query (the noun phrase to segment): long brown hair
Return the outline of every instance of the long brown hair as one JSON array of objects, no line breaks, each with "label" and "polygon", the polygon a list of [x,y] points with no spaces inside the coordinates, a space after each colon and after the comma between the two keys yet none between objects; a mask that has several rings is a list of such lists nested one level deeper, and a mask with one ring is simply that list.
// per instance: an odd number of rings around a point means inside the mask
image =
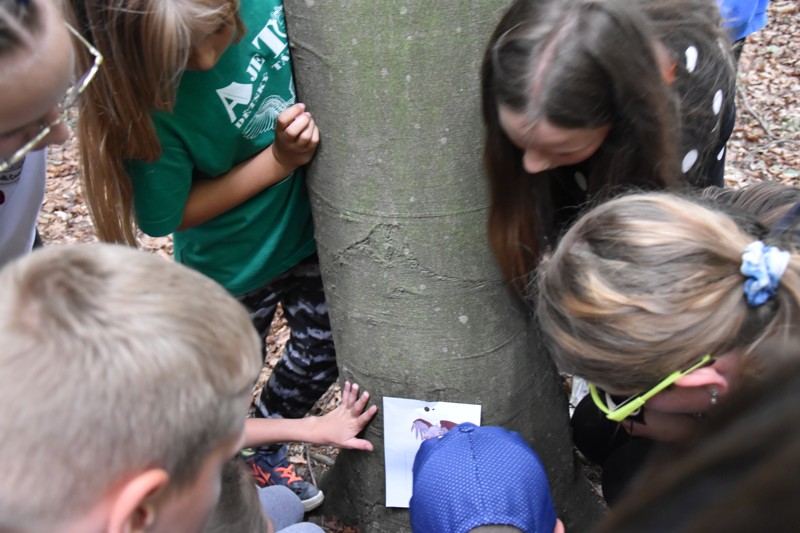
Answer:
[{"label": "long brown hair", "polygon": [[587,161],[589,198],[604,199],[625,188],[660,189],[684,185],[678,154],[683,129],[693,130],[694,122],[711,129],[716,118],[692,109],[696,102],[685,102],[684,93],[690,93],[679,75],[672,87],[664,82],[656,51],[657,42],[668,48],[681,40],[691,42],[710,57],[703,68],[723,70],[723,79],[733,81],[730,63],[720,45],[719,14],[714,0],[564,0],[537,2],[518,0],[510,7],[491,37],[482,66],[482,103],[486,134],[485,166],[493,197],[488,227],[490,240],[505,276],[521,290],[525,288],[525,276],[536,266],[547,244],[554,244],[560,228],[555,225],[551,201],[554,184],[573,177],[575,166],[563,167],[531,175],[522,168],[522,152],[512,144],[499,123],[498,104],[528,116],[534,121],[545,118],[556,126],[571,129],[611,126],[610,133],[600,149]]},{"label": "long brown hair", "polygon": [[[106,58],[96,78],[86,89],[79,107],[78,135],[80,142],[83,191],[100,240],[135,245],[135,217],[133,212],[131,183],[124,166],[126,159],[153,161],[161,156],[161,148],[151,115],[152,110],[171,110],[175,103],[176,91],[190,54],[195,34],[210,34],[230,13],[227,5],[211,0],[69,0],[73,22],[78,29]],[[79,46],[78,69],[87,69],[93,58]],[[234,10],[238,37],[242,34],[243,26],[238,16],[238,0],[230,0],[230,9]]]},{"label": "long brown hair", "polygon": [[549,260],[543,263],[539,273],[537,312],[544,339],[560,368],[615,391],[639,393],[676,370],[689,366],[705,354],[720,355],[737,349],[743,356],[745,374],[757,374],[763,362],[750,358],[748,353],[764,339],[795,333],[800,329],[800,256],[795,248],[781,240],[781,247],[792,249],[789,263],[775,295],[760,307],[749,306],[744,296],[745,277],[740,273],[743,248],[758,238],[770,245],[771,237],[757,219],[740,214],[738,220],[727,213],[672,194],[654,193],[631,195],[613,199],[589,211],[570,228]]}]

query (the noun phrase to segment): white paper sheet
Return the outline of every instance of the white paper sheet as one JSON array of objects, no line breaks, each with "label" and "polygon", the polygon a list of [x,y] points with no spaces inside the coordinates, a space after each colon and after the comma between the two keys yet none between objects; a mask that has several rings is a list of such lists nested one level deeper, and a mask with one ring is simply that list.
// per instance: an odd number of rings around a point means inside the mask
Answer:
[{"label": "white paper sheet", "polygon": [[447,432],[451,427],[464,422],[470,422],[480,426],[481,405],[446,402],[427,402],[422,400],[388,397],[383,397],[385,466],[386,478],[386,506],[407,508],[412,492],[412,469],[415,456],[422,441],[431,438],[435,438]]}]

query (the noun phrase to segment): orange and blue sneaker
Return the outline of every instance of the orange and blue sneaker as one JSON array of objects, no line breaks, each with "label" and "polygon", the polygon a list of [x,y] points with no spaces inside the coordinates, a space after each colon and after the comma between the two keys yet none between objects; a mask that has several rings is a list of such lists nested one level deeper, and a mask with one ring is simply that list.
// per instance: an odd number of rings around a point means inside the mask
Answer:
[{"label": "orange and blue sneaker", "polygon": [[324,493],[295,473],[294,467],[286,457],[286,447],[284,444],[276,453],[265,453],[257,449],[245,449],[240,452],[240,456],[249,467],[258,486],[263,487],[274,485],[284,485],[293,491],[302,501],[305,511],[308,512],[318,507],[323,503]]}]

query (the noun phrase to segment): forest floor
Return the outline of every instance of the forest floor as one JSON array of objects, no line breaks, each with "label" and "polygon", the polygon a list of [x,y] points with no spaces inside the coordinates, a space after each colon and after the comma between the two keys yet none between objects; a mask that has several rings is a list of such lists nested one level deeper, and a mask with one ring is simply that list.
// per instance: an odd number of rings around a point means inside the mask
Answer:
[{"label": "forest floor", "polygon": [[[726,184],[736,189],[756,181],[767,180],[800,186],[800,33],[800,8],[796,0],[773,0],[770,6],[770,21],[767,27],[749,37],[740,61],[737,85],[737,124],[728,146],[726,168]],[[85,242],[97,242],[96,236],[80,191],[75,138],[64,145],[50,149],[46,199],[39,220],[40,233],[45,244]],[[324,472],[335,458],[336,450],[325,447],[306,447],[295,445],[290,450],[290,459],[300,470],[312,463],[314,472]],[[277,316],[269,337],[266,363],[259,383],[263,383],[278,359],[289,334],[285,319]],[[173,255],[171,238],[150,238],[142,235],[141,248],[169,258]],[[317,414],[334,408],[340,399],[339,389],[335,385],[318,403],[313,412]],[[354,529],[327,522],[323,525],[330,531],[338,533],[355,533]]]}]

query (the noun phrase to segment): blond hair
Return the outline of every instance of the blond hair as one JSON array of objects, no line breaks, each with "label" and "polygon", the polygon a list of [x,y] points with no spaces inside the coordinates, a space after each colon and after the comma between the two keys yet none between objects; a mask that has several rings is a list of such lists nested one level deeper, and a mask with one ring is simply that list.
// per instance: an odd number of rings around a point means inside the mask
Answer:
[{"label": "blond hair", "polygon": [[[763,339],[797,332],[800,295],[800,258],[795,250],[775,296],[759,308],[748,306],[743,293],[744,276],[739,272],[744,247],[759,236],[744,230],[730,215],[677,196],[664,193],[634,194],[613,200],[591,210],[569,230],[550,259],[541,267],[538,283],[538,316],[546,343],[560,368],[620,393],[637,393],[650,387],[668,375],[699,360],[704,354],[721,355],[735,349],[746,354]],[[746,358],[745,370],[759,372],[759,362]]]},{"label": "blond hair", "polygon": [[[215,0],[68,0],[72,9],[69,15],[78,29],[106,57],[103,67],[84,93],[79,108],[78,132],[82,169],[82,183],[85,197],[100,240],[136,245],[136,228],[130,179],[123,163],[129,159],[153,161],[161,156],[161,147],[151,115],[153,110],[170,111],[174,107],[177,88],[184,71],[197,35],[209,35],[222,23],[234,17],[237,38],[241,37],[244,27],[238,15],[239,0],[231,0],[223,4]],[[78,69],[87,70],[94,59],[83,47],[78,47]]]},{"label": "blond hair", "polygon": [[170,487],[179,489],[192,482],[209,453],[241,428],[245,416],[251,388],[260,367],[260,342],[244,308],[219,285],[191,269],[130,248],[110,245],[78,245],[43,249],[8,265],[0,275],[0,402],[8,413],[0,418],[0,530],[49,530],[62,521],[74,519],[106,496],[108,491],[128,476],[152,467],[163,468],[170,474]]}]

